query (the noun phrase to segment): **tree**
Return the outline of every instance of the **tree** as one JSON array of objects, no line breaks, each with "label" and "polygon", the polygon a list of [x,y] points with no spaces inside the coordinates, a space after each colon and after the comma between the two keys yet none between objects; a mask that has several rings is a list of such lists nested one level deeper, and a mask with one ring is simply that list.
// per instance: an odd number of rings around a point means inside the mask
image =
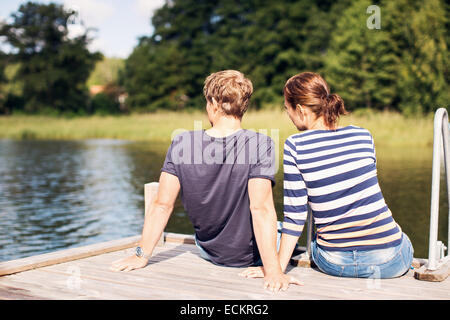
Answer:
[{"label": "tree", "polygon": [[23,96],[26,112],[36,112],[47,110],[54,112],[69,112],[76,113],[88,111],[88,95],[86,85],[86,81],[96,62],[103,56],[98,52],[92,53],[88,51],[87,46],[91,40],[88,36],[88,30],[83,34],[73,38],[69,38],[67,20],[77,12],[65,10],[63,6],[51,3],[47,5],[29,2],[20,6],[17,12],[11,14],[12,22],[2,25],[0,33],[13,48],[11,56],[13,62],[19,63],[19,69],[16,74],[23,84]]},{"label": "tree", "polygon": [[[287,79],[300,72],[309,71],[322,73],[333,89],[343,97],[349,109],[366,108],[400,110],[405,113],[429,112],[449,102],[449,5],[442,0],[421,1],[417,0],[379,1],[363,0],[277,0],[171,0],[154,13],[152,20],[155,32],[151,36],[143,37],[126,62],[120,82],[124,85],[129,95],[128,101],[132,109],[153,110],[160,108],[171,109],[190,107],[203,108],[205,102],[202,93],[203,81],[210,73],[225,69],[238,69],[253,81],[254,91],[251,102],[253,108],[260,108],[267,104],[282,104],[282,89]],[[368,14],[366,9],[375,3],[381,10],[381,29],[372,29],[367,27]]]},{"label": "tree", "polygon": [[348,109],[365,108],[372,108],[376,109],[393,108],[396,95],[396,66],[399,59],[394,53],[388,31],[383,26],[379,29],[368,29],[367,24],[368,15],[366,10],[374,2],[369,0],[361,0],[354,3],[343,12],[331,36],[331,41],[325,59],[325,66],[323,74],[330,85],[332,90],[342,96]]},{"label": "tree", "polygon": [[412,114],[432,112],[440,107],[448,107],[450,99],[450,89],[449,85],[450,75],[449,65],[450,59],[448,48],[449,22],[448,10],[443,1],[435,0],[422,1],[414,0],[401,0],[397,1],[384,1],[385,22],[384,27],[390,35],[393,53],[399,58],[396,73],[396,90],[398,94],[398,102],[400,110],[407,114]]},{"label": "tree", "polygon": [[[152,21],[155,31],[152,36],[143,38],[127,60],[122,79],[129,95],[128,103],[134,108],[144,108],[148,110],[159,108],[203,107],[204,101],[202,94],[203,81],[210,73],[226,69],[238,69],[247,75],[254,83],[253,106],[260,107],[268,103],[281,102],[282,89],[286,80],[295,73],[306,70],[316,70],[323,66],[323,60],[329,40],[328,32],[332,29],[338,15],[336,9],[348,6],[349,0],[340,0],[335,4],[331,1],[307,1],[281,0],[277,2],[266,0],[250,0],[246,1],[232,0],[173,0],[155,12]],[[328,18],[331,11],[332,18]]]}]

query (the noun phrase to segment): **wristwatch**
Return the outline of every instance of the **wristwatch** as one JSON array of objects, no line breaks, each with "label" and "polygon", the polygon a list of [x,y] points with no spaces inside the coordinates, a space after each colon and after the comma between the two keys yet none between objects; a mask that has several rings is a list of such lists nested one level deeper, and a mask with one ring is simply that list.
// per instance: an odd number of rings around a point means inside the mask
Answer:
[{"label": "wristwatch", "polygon": [[151,256],[151,254],[145,254],[143,250],[140,246],[137,246],[136,251],[135,253],[137,257],[144,258],[146,258],[148,260]]}]

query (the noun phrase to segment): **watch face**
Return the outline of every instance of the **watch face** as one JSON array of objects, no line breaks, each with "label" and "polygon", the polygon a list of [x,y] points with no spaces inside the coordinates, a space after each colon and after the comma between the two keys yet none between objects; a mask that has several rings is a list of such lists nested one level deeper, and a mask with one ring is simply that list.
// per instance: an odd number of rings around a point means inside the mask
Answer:
[{"label": "watch face", "polygon": [[136,249],[136,254],[139,258],[140,257],[143,255],[142,248],[138,246]]}]

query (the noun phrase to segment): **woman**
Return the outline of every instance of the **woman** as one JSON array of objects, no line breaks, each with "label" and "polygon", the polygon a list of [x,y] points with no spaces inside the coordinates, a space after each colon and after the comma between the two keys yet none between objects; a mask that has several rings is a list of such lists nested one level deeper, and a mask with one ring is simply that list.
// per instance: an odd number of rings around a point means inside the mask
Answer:
[{"label": "woman", "polygon": [[[304,72],[290,78],[284,86],[285,107],[292,122],[302,132],[290,136],[286,141],[284,147],[284,218],[279,256],[281,267],[285,271],[294,248],[302,231],[307,215],[307,204],[311,209],[317,230],[311,245],[311,254],[314,262],[322,272],[332,275],[344,277],[379,278],[391,278],[401,276],[409,270],[413,257],[413,250],[410,240],[394,220],[381,192],[377,178],[375,149],[373,139],[368,130],[352,125],[337,128],[337,121],[340,115],[347,113],[340,95],[330,93],[328,85],[320,75],[309,72]],[[249,277],[259,277],[264,271],[260,268],[248,268],[242,275]]]}]

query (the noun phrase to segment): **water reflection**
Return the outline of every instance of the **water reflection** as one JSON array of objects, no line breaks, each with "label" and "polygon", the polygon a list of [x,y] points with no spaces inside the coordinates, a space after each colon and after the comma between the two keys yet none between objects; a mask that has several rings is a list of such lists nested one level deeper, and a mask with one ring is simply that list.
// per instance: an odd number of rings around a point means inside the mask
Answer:
[{"label": "water reflection", "polygon": [[[133,175],[135,171],[135,162],[129,153],[128,142],[108,140],[68,141],[14,141],[2,140],[0,144],[0,260],[7,260],[74,246],[82,245],[134,235],[141,231],[143,220],[143,183],[146,179],[145,174],[137,184]],[[155,155],[150,150],[146,154]]]},{"label": "water reflection", "polygon": [[[141,232],[144,214],[144,184],[158,179],[168,143],[139,143],[116,140],[95,140],[81,141],[22,141],[0,140],[0,261],[9,260],[51,251],[135,235]],[[426,257],[428,248],[431,171],[431,148],[424,150],[377,149],[379,179],[384,196],[396,220],[411,239],[415,248],[415,257]],[[192,233],[193,229],[178,198],[166,232]],[[439,239],[446,242],[448,207],[446,201],[444,179],[442,181]],[[282,219],[282,173],[280,169],[276,177],[277,183],[274,190],[274,198],[279,219]],[[300,243],[304,244],[306,236],[302,236]]]}]

